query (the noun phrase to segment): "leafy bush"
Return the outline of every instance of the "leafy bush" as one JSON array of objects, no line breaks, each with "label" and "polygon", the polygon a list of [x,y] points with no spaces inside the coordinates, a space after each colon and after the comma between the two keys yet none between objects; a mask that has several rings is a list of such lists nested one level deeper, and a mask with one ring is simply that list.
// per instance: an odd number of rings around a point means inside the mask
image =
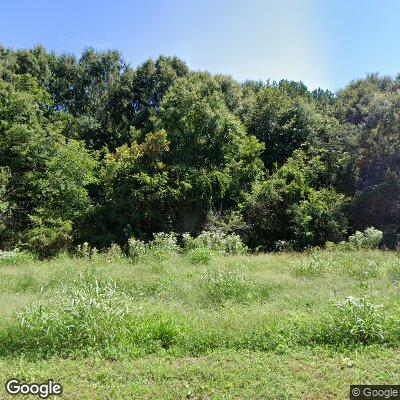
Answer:
[{"label": "leafy bush", "polygon": [[150,248],[153,249],[157,249],[161,250],[174,252],[179,250],[179,247],[177,243],[177,238],[175,233],[168,233],[161,232],[157,233],[153,234],[154,239],[150,243]]},{"label": "leafy bush", "polygon": [[304,248],[308,246],[319,246],[323,245],[328,241],[337,242],[343,238],[347,230],[347,220],[343,209],[348,202],[348,200],[344,195],[340,194],[333,190],[322,189],[318,191],[314,190],[310,190],[307,198],[292,206],[291,212],[293,224],[293,236],[295,241],[300,248]]},{"label": "leafy bush", "polygon": [[202,264],[207,265],[210,263],[211,259],[211,253],[209,249],[207,248],[201,247],[197,247],[195,248],[194,248],[188,252],[188,256],[192,264]]},{"label": "leafy bush", "polygon": [[281,240],[279,240],[275,242],[275,250],[279,252],[292,251],[294,247],[294,243],[291,241]]},{"label": "leafy bush", "polygon": [[157,260],[161,260],[179,252],[180,248],[177,241],[177,236],[174,232],[168,233],[160,232],[153,234],[153,240],[147,243],[132,237],[128,240],[128,244],[127,248],[129,257],[134,260],[138,260],[141,256],[147,255],[155,257]]},{"label": "leafy bush", "polygon": [[243,243],[239,235],[233,234],[226,234],[221,231],[203,231],[200,235],[195,238],[191,237],[188,233],[183,235],[183,242],[185,250],[190,250],[198,247],[205,248],[209,249],[209,250],[225,254],[242,254],[247,251],[247,247]]},{"label": "leafy bush", "polygon": [[365,230],[364,232],[356,231],[355,234],[351,235],[348,240],[348,243],[353,246],[357,249],[373,249],[377,248],[382,240],[383,236],[383,232],[377,229],[370,227]]},{"label": "leafy bush", "polygon": [[60,218],[55,219],[51,218],[44,219],[35,216],[31,218],[34,223],[34,227],[27,232],[27,240],[25,247],[40,258],[50,258],[67,249],[70,245],[72,241],[72,221],[65,221]]},{"label": "leafy bush", "polygon": [[252,192],[247,195],[241,207],[245,221],[250,227],[248,231],[249,242],[254,246],[261,245],[267,249],[273,249],[277,240],[292,242],[297,249],[303,249],[310,246],[321,246],[327,241],[340,241],[347,231],[347,220],[345,212],[345,207],[349,201],[347,197],[333,189],[320,187],[322,181],[326,181],[329,168],[326,152],[318,152],[315,156],[310,158],[303,150],[296,150],[288,160],[267,179],[254,185]]}]

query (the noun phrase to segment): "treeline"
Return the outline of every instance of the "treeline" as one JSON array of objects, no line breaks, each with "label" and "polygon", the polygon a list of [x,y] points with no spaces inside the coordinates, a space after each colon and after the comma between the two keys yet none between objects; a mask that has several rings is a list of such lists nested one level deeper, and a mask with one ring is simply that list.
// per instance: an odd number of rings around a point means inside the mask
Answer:
[{"label": "treeline", "polygon": [[190,71],[184,62],[174,57],[160,57],[134,68],[127,64],[117,51],[97,52],[89,48],[79,57],[50,53],[40,46],[30,50],[0,49],[0,247],[5,248],[25,248],[47,255],[83,242],[103,249],[113,243],[125,245],[130,237],[148,241],[155,232],[199,233],[205,229],[218,229],[226,233],[237,233],[250,247],[268,250],[275,249],[277,244],[295,249],[323,245],[328,241],[339,242],[358,230],[373,226],[384,232],[383,244],[394,248],[400,239],[400,78],[381,77],[376,74],[353,82],[335,94],[321,89],[311,92],[300,82],[237,82],[228,76]]}]

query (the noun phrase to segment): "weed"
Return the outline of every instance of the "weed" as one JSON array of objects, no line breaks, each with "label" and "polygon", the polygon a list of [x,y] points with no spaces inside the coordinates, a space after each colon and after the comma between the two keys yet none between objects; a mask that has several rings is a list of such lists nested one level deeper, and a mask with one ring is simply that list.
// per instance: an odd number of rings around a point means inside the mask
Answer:
[{"label": "weed", "polygon": [[15,250],[7,251],[1,251],[0,249],[0,265],[16,265],[25,264],[31,262],[35,260],[35,258],[32,254],[25,251],[21,251],[18,249],[13,249]]},{"label": "weed", "polygon": [[323,320],[320,326],[319,340],[325,344],[332,344],[340,346],[353,345],[361,344],[366,345],[377,343],[383,343],[385,340],[385,331],[386,315],[381,304],[375,304],[371,302],[366,298],[359,298],[349,297],[344,300],[335,304],[335,310],[331,313],[327,319]]},{"label": "weed", "polygon": [[241,303],[245,303],[258,299],[265,300],[268,295],[268,290],[264,287],[258,287],[249,279],[232,271],[227,271],[213,270],[207,274],[205,279],[202,284],[203,295],[206,302],[216,305],[229,301]]},{"label": "weed", "polygon": [[206,265],[210,264],[212,256],[211,255],[211,251],[207,248],[202,247],[198,247],[193,249],[188,252],[188,257],[191,263],[194,264],[201,264]]},{"label": "weed", "polygon": [[319,277],[324,275],[328,268],[327,261],[315,253],[312,253],[310,257],[303,259],[293,264],[293,268],[295,276],[302,277],[312,278],[313,277]]}]

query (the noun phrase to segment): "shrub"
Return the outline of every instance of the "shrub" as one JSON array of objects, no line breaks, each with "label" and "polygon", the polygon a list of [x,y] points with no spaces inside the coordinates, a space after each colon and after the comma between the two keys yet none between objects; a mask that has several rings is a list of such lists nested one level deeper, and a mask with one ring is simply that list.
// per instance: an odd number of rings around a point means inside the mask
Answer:
[{"label": "shrub", "polygon": [[132,237],[128,240],[128,256],[134,260],[137,260],[141,257],[147,254],[154,257],[158,260],[166,258],[180,251],[180,249],[177,240],[177,235],[174,233],[168,233],[160,232],[153,234],[153,240],[147,243]]},{"label": "shrub", "polygon": [[177,238],[175,233],[170,233],[158,232],[160,233],[155,233],[153,234],[154,238],[150,243],[151,250],[152,249],[157,249],[165,251],[169,251],[174,252],[179,250],[179,247],[177,243]]},{"label": "shrub", "polygon": [[133,237],[130,237],[128,241],[128,256],[132,259],[136,261],[137,260],[146,253],[146,249],[147,249],[146,245],[144,242]]},{"label": "shrub", "polygon": [[293,236],[295,241],[299,248],[304,248],[308,246],[319,246],[323,245],[328,241],[338,242],[343,238],[347,230],[347,220],[344,209],[349,200],[345,196],[333,190],[323,189],[318,191],[314,190],[310,190],[308,194],[308,198],[292,206],[291,213],[293,224]]},{"label": "shrub", "polygon": [[356,231],[355,234],[351,235],[348,240],[348,243],[357,249],[374,249],[378,247],[383,237],[383,232],[377,229],[370,227],[365,230],[364,232]]},{"label": "shrub", "polygon": [[77,245],[76,250],[76,255],[78,258],[82,258],[88,260],[90,259],[97,254],[97,250],[94,246],[93,249],[89,244],[88,242],[84,242],[83,244],[79,245]]},{"label": "shrub", "polygon": [[46,258],[50,258],[67,249],[71,243],[72,239],[72,222],[63,220],[60,218],[55,219],[51,218],[43,219],[39,217],[31,217],[32,220],[35,226],[26,233],[27,240],[25,247],[30,251],[42,259]]},{"label": "shrub", "polygon": [[226,234],[221,231],[203,231],[200,235],[193,239],[189,234],[183,234],[183,243],[186,250],[190,250],[198,247],[205,248],[209,249],[209,250],[225,254],[242,254],[247,251],[247,247],[243,243],[239,235],[233,234]]},{"label": "shrub", "polygon": [[281,240],[279,240],[275,242],[275,250],[279,252],[281,252],[292,251],[294,247],[294,243],[291,241]]},{"label": "shrub", "polygon": [[330,251],[334,251],[338,249],[340,249],[340,243],[342,243],[343,242],[339,242],[339,244],[337,244],[331,241],[327,241],[325,244],[325,250]]},{"label": "shrub", "polygon": [[182,240],[183,248],[188,251],[193,249],[196,248],[196,243],[195,238],[193,238],[188,232],[182,234]]},{"label": "shrub", "polygon": [[188,255],[190,260],[192,264],[202,264],[207,265],[210,263],[211,259],[211,253],[209,249],[207,248],[202,247],[198,247],[189,251]]}]

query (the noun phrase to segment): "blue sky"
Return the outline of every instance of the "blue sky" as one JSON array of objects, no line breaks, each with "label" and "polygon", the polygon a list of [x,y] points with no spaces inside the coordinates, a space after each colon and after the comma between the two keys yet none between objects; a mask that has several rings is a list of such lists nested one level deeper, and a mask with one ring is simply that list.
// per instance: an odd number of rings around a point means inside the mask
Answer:
[{"label": "blue sky", "polygon": [[114,48],[121,51],[126,61],[135,66],[150,58],[154,58],[161,54],[179,56],[193,69],[229,74],[238,80],[253,79],[279,79],[284,78],[303,81],[312,89],[320,86],[334,90],[341,88],[351,80],[371,72],[394,75],[400,72],[400,1],[394,0],[197,0],[99,0],[63,1],[37,0],[33,1],[7,1],[2,4],[0,16],[0,42],[5,46],[15,48],[28,48],[40,43],[50,50],[79,54],[88,45],[100,50]]}]

